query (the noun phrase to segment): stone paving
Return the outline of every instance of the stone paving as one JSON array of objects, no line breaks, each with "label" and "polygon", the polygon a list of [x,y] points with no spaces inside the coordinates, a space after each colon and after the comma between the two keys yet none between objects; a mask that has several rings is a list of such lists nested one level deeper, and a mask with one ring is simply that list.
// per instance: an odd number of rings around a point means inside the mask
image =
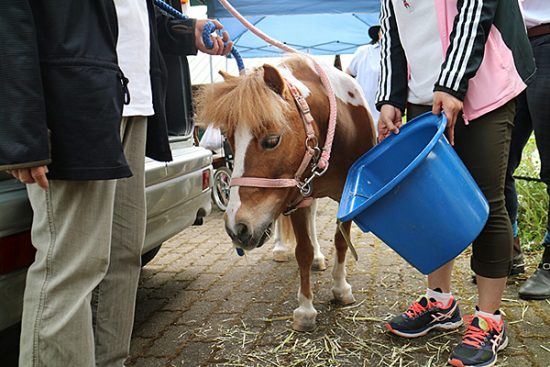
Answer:
[{"label": "stone paving", "polygon": [[[136,322],[128,365],[133,367],[182,366],[445,366],[450,348],[460,340],[462,330],[444,333],[436,332],[415,340],[403,340],[387,333],[383,323],[390,315],[398,313],[425,290],[425,277],[408,265],[389,248],[371,235],[365,235],[353,226],[352,239],[359,255],[358,263],[350,257],[347,262],[348,280],[352,285],[357,302],[352,306],[342,307],[331,304],[331,272],[334,255],[332,240],[335,229],[336,204],[328,200],[321,200],[318,207],[317,223],[322,249],[330,264],[326,271],[313,273],[314,305],[318,311],[316,331],[309,333],[295,333],[291,328],[292,311],[297,307],[298,269],[294,260],[287,263],[276,263],[271,259],[272,241],[241,258],[236,255],[224,230],[222,212],[216,211],[206,218],[203,226],[189,228],[165,243],[156,258],[143,269],[138,296]],[[520,301],[516,295],[520,280],[516,279],[509,282],[502,308],[506,315],[510,339],[510,346],[499,354],[498,366],[550,366],[550,301]],[[459,257],[454,274],[454,292],[464,312],[471,313],[475,304],[475,287],[472,283],[467,252]],[[528,275],[534,271],[539,254],[528,256]]]}]

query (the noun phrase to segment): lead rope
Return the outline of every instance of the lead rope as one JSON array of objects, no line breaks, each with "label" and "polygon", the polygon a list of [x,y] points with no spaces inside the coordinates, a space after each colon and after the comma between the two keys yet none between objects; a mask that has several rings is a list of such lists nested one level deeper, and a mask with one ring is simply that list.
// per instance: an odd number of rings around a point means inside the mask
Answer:
[{"label": "lead rope", "polygon": [[[188,20],[189,18],[178,10],[173,7],[162,0],[153,0],[154,5],[164,13],[174,18],[182,20]],[[202,35],[202,39],[206,47],[210,49],[213,48],[213,43],[211,39],[211,34],[216,31],[216,25],[212,22],[207,22],[203,29]],[[244,63],[242,58],[236,48],[232,48],[231,53],[235,59],[240,74],[244,74],[245,70]]]}]

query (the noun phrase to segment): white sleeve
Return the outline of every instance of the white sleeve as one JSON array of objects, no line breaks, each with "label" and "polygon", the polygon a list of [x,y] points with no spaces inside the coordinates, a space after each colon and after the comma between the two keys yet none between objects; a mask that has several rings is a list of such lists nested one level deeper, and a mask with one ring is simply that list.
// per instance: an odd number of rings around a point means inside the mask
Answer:
[{"label": "white sleeve", "polygon": [[360,57],[360,50],[358,49],[355,53],[347,68],[353,77],[355,77],[357,76],[357,72],[358,64]]}]

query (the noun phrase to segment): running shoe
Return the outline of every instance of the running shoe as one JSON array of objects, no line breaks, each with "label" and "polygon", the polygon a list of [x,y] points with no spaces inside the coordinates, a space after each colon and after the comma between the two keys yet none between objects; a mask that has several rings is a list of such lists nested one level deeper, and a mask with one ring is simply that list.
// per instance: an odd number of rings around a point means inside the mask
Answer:
[{"label": "running shoe", "polygon": [[503,349],[508,345],[508,339],[503,321],[497,322],[489,318],[486,318],[478,315],[466,321],[467,328],[462,341],[452,352],[448,361],[452,366],[459,367],[487,367],[494,366],[497,361],[497,353]]},{"label": "running shoe", "polygon": [[458,305],[453,296],[446,306],[432,298],[430,299],[423,295],[419,300],[415,302],[403,313],[390,320],[386,325],[387,329],[394,334],[407,338],[414,338],[426,335],[431,329],[446,330],[450,330],[455,329],[461,326],[463,322]]}]

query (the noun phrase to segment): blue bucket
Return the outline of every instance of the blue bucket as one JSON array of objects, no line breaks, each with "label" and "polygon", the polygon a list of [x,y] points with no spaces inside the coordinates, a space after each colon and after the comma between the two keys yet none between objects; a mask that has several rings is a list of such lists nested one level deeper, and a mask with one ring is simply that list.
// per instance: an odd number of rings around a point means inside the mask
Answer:
[{"label": "blue bucket", "polygon": [[340,221],[354,221],[363,232],[372,232],[422,273],[429,274],[459,255],[481,232],[488,217],[489,205],[474,180],[444,135],[447,119],[442,115],[438,116],[428,112],[410,121],[401,128],[398,135],[391,135],[356,161],[349,170],[337,216]]}]

